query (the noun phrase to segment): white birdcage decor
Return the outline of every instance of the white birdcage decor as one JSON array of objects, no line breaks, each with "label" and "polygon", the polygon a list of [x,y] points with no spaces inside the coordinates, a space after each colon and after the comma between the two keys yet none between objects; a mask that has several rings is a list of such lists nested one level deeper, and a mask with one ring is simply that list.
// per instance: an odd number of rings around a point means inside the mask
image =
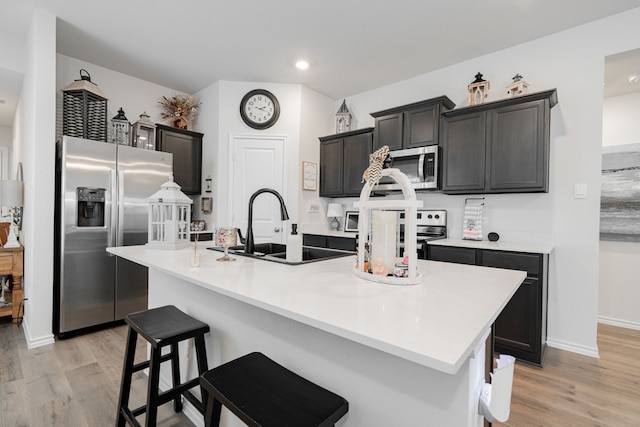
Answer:
[{"label": "white birdcage decor", "polygon": [[490,85],[489,81],[484,80],[482,73],[477,73],[475,76],[475,80],[468,85],[469,97],[469,106],[478,105],[484,103],[488,96]]},{"label": "white birdcage decor", "polygon": [[131,125],[126,116],[124,111],[121,107],[118,111],[117,115],[111,119],[112,127],[113,127],[112,142],[117,144],[126,145],[130,145],[130,135]]},{"label": "white birdcage decor", "polygon": [[528,83],[523,80],[521,75],[517,74],[512,78],[513,83],[506,87],[507,95],[514,97],[527,94],[528,90]]},{"label": "white birdcage decor", "polygon": [[346,132],[351,130],[351,122],[352,116],[348,109],[346,104],[346,100],[343,100],[343,102],[336,114],[336,133]]},{"label": "white birdcage decor", "polygon": [[139,116],[139,120],[134,123],[132,127],[132,146],[143,149],[154,150],[156,149],[155,138],[156,125],[150,118],[150,116],[145,112]]},{"label": "white birdcage decor", "polygon": [[180,191],[180,186],[172,180],[174,176],[170,175],[168,181],[162,185],[160,190],[148,198],[149,205],[148,226],[148,241],[147,246],[153,249],[167,249],[174,250],[188,247],[190,244],[190,234],[191,206],[193,202],[190,198]]}]

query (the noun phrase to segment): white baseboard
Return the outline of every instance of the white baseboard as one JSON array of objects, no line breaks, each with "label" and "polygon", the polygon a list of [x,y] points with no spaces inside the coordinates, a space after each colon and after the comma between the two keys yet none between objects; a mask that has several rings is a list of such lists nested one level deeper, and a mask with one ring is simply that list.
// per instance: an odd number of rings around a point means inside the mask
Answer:
[{"label": "white baseboard", "polygon": [[575,343],[551,339],[547,338],[547,345],[551,347],[576,353],[596,358],[599,358],[599,354],[597,346],[595,347],[589,347],[575,344]]},{"label": "white baseboard", "polygon": [[49,334],[39,337],[33,337],[30,330],[28,322],[23,320],[21,325],[23,329],[28,349],[32,349],[46,345],[55,343],[55,339],[53,334]]},{"label": "white baseboard", "polygon": [[619,319],[612,318],[604,316],[598,316],[598,322],[600,323],[631,329],[636,330],[640,330],[640,323]]}]

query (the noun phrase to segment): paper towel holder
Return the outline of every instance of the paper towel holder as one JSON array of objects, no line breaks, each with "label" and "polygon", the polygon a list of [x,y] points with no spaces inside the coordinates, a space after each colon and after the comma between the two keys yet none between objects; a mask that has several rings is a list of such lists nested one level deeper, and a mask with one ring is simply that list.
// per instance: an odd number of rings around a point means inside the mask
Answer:
[{"label": "paper towel holder", "polygon": [[498,367],[491,374],[491,384],[485,383],[482,388],[479,400],[478,412],[490,422],[506,422],[509,418],[515,359],[513,356],[505,355],[501,355],[497,360]]}]

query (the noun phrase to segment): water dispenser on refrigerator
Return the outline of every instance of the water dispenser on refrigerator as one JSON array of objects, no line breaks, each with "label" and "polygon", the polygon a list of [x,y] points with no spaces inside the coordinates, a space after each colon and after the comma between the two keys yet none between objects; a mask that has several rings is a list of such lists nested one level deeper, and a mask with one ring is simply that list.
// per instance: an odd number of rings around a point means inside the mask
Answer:
[{"label": "water dispenser on refrigerator", "polygon": [[105,188],[97,188],[77,187],[77,227],[103,227],[105,224]]}]

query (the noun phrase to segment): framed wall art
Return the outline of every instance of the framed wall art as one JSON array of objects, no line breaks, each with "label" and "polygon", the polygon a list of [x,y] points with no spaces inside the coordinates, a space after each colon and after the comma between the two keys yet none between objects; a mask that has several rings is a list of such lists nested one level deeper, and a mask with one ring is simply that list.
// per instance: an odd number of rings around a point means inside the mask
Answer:
[{"label": "framed wall art", "polygon": [[317,163],[306,161],[302,161],[302,189],[308,191],[317,191],[317,185],[318,167]]},{"label": "framed wall art", "polygon": [[600,224],[600,240],[640,242],[640,143],[609,146],[603,147],[602,156],[601,195]]}]

